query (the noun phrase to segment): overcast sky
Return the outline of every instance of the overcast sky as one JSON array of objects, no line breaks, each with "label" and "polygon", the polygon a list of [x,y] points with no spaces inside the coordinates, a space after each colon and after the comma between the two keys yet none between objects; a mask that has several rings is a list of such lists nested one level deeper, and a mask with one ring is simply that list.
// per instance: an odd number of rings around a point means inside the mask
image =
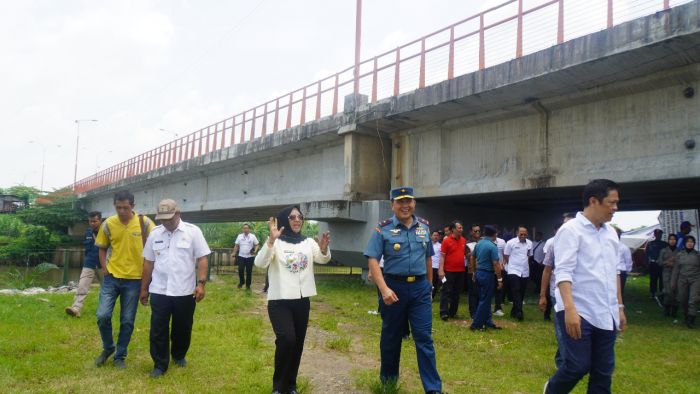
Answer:
[{"label": "overcast sky", "polygon": [[[97,123],[80,123],[79,179],[173,139],[174,135],[158,130],[165,129],[183,135],[349,66],[354,62],[355,0],[326,1],[251,0],[247,1],[116,1],[0,0],[0,117],[2,121],[2,143],[0,147],[0,186],[6,187],[21,183],[39,187],[43,145],[46,149],[45,191],[72,183],[75,155],[76,119],[98,119]],[[392,48],[477,12],[486,4],[499,2],[470,0],[446,1],[365,1],[363,5],[363,57]]]},{"label": "overcast sky", "polygon": [[[20,184],[40,187],[42,152],[46,151],[44,191],[72,184],[75,158],[76,119],[98,119],[97,123],[81,122],[78,180],[175,138],[228,117],[352,65],[354,56],[355,0],[249,0],[245,1],[183,0],[154,1],[142,0],[102,1],[98,0],[0,0],[0,112],[2,142],[0,146],[0,188]],[[368,58],[503,2],[503,0],[365,0],[363,6],[362,59]],[[567,17],[577,17],[587,21],[604,19],[604,0],[580,0],[585,13],[567,5]],[[620,10],[631,0],[614,2]],[[644,3],[661,3],[656,0],[638,1]],[[532,5],[543,0],[527,0]]]}]

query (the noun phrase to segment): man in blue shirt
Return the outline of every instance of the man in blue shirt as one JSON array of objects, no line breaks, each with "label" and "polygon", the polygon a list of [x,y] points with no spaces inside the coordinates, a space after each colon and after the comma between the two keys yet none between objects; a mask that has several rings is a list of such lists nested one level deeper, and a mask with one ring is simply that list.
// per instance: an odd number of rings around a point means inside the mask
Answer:
[{"label": "man in blue shirt", "polygon": [[[379,223],[372,233],[364,254],[368,259],[368,267],[380,292],[384,305],[381,309],[382,327],[380,346],[381,360],[380,380],[385,384],[395,384],[398,378],[402,337],[404,333],[404,323],[408,317],[415,342],[419,372],[425,393],[442,393],[441,381],[436,366],[436,359],[432,336],[432,308],[431,304],[432,278],[432,260],[433,250],[427,221],[414,215],[416,203],[413,194],[413,189],[408,186],[390,190],[391,205],[394,216]],[[384,273],[380,271],[379,260],[384,257]]]},{"label": "man in blue shirt", "polygon": [[501,329],[492,321],[491,304],[495,292],[494,279],[494,273],[497,277],[498,289],[502,289],[503,283],[500,261],[496,240],[497,229],[488,225],[484,227],[484,236],[477,244],[470,259],[472,270],[476,270],[475,276],[479,293],[479,303],[472,323],[470,327],[471,330],[482,330],[486,327],[494,329]]},{"label": "man in blue shirt", "polygon": [[84,234],[83,244],[85,248],[84,255],[84,261],[77,290],[72,305],[65,308],[65,312],[69,315],[76,317],[81,317],[81,310],[97,271],[100,267],[98,254],[100,249],[95,245],[95,240],[101,224],[101,213],[96,211],[88,213],[88,223],[89,227]]}]

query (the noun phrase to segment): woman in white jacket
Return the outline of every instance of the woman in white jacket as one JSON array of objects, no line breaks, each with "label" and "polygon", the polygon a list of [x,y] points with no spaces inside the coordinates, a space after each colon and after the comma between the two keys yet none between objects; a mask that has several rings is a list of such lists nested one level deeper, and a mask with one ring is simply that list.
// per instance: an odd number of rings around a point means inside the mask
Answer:
[{"label": "woman in white jacket", "polygon": [[331,258],[329,247],[329,232],[324,233],[318,242],[306,237],[301,234],[304,219],[298,206],[289,206],[278,213],[276,218],[269,218],[270,235],[255,258],[255,265],[262,268],[269,267],[268,312],[271,323],[276,336],[275,367],[273,378],[273,394],[297,394],[296,383],[308,323],[310,306],[309,297],[316,295],[316,290],[313,272],[313,263],[326,264]]}]

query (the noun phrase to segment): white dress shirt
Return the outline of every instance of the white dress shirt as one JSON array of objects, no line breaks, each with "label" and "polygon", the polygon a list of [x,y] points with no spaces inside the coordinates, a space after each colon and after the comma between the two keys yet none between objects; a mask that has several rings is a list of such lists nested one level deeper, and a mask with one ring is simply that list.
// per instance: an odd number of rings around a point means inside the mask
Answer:
[{"label": "white dress shirt", "polygon": [[269,267],[268,273],[269,277],[269,286],[267,294],[268,300],[287,299],[297,299],[316,295],[316,289],[313,270],[313,263],[326,264],[331,258],[330,247],[325,255],[321,253],[320,247],[316,241],[311,238],[307,238],[295,245],[277,238],[271,248],[266,241],[257,255],[254,262],[256,266],[263,268]]},{"label": "white dress shirt", "polygon": [[523,278],[529,277],[529,258],[532,254],[532,242],[527,239],[523,242],[520,242],[519,238],[515,237],[507,242],[504,251],[504,255],[509,255],[508,266],[508,275],[514,274]]},{"label": "white dress shirt", "polygon": [[143,249],[143,256],[146,260],[154,262],[154,268],[149,289],[149,293],[171,296],[184,296],[193,294],[196,286],[196,260],[201,257],[209,255],[211,252],[199,228],[194,225],[181,220],[176,229],[172,232],[168,231],[163,225],[156,226],[149,235]]},{"label": "white dress shirt", "polygon": [[617,268],[618,272],[629,272],[632,270],[633,264],[630,248],[623,243],[619,241],[619,263]]},{"label": "white dress shirt", "polygon": [[[545,256],[543,260],[543,265],[553,267],[555,266],[554,251],[553,249],[555,237],[551,237],[545,242],[544,249]],[[549,286],[550,296],[555,298],[555,294],[556,284],[554,270],[551,271]]]},{"label": "white dress shirt", "polygon": [[[555,238],[554,245],[554,251],[556,258],[555,271],[557,287],[563,282],[570,282],[574,304],[579,315],[595,327],[605,330],[613,330],[619,326],[619,310],[617,296],[617,265],[619,261],[619,241],[615,230],[608,224],[604,224],[598,230],[580,211],[575,218],[562,225]],[[555,310],[558,312],[564,310],[564,306],[559,289],[557,288]]]},{"label": "white dress shirt", "polygon": [[[435,255],[431,256],[432,262],[432,268],[437,269],[439,269],[439,265],[441,253],[441,242],[437,241],[439,242],[432,243],[434,254]],[[381,267],[383,267],[382,263]],[[383,259],[382,262],[383,263]]]},{"label": "white dress shirt", "polygon": [[255,235],[251,233],[247,234],[241,233],[236,237],[235,244],[239,246],[238,255],[243,258],[247,258],[254,257],[252,253],[253,249],[259,242]]}]

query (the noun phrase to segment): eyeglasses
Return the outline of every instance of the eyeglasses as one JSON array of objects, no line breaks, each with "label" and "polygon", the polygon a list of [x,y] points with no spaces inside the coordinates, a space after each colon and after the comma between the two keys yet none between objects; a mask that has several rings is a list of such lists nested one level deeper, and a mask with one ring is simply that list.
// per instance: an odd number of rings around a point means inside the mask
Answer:
[{"label": "eyeglasses", "polygon": [[477,229],[478,230],[472,230],[472,232],[478,233],[482,232],[481,231]]},{"label": "eyeglasses", "polygon": [[289,215],[288,218],[290,221],[299,220],[299,221],[303,221],[304,218],[303,215],[297,215],[291,214],[293,215]]}]

